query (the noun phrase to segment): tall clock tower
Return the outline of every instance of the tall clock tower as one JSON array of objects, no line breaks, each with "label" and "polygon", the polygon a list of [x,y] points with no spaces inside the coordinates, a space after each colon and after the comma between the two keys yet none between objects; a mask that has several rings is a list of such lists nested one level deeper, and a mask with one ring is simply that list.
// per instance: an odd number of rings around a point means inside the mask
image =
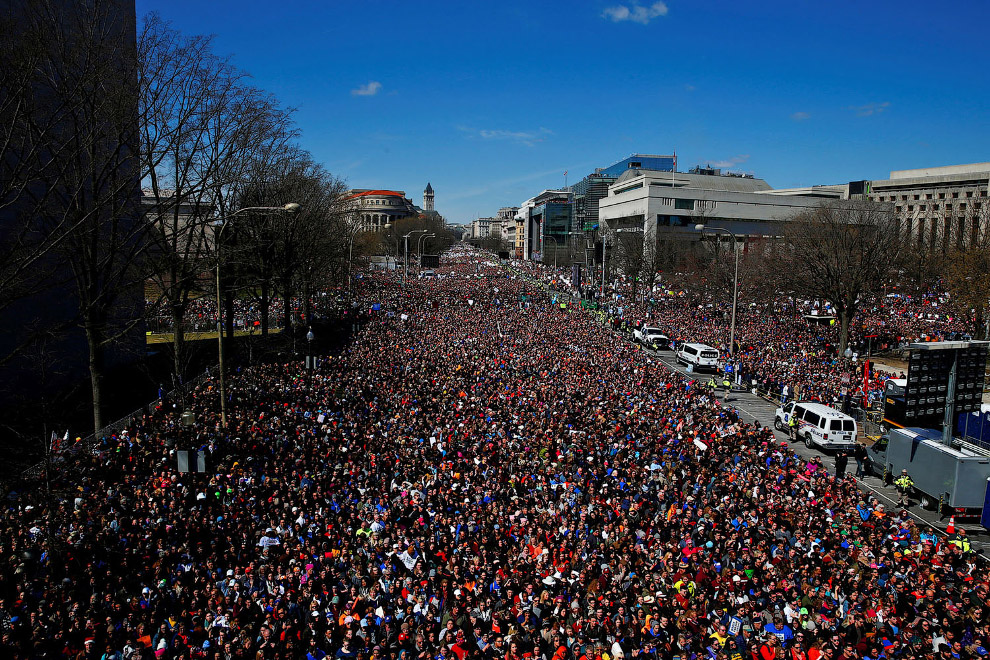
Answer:
[{"label": "tall clock tower", "polygon": [[423,207],[425,211],[434,211],[434,191],[430,183],[428,183],[424,191],[423,200]]}]

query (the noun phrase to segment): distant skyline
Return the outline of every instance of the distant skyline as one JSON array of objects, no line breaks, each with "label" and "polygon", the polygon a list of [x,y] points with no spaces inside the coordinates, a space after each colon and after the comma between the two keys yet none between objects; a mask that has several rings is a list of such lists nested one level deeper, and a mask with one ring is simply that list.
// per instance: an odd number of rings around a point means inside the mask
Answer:
[{"label": "distant skyline", "polygon": [[922,2],[820,3],[768,0],[759,3],[678,1],[654,2],[575,0],[567,3],[501,2],[298,1],[275,3],[252,0],[138,0],[138,19],[154,10],[185,34],[215,34],[215,51],[252,75],[254,83],[295,108],[302,146],[352,187],[401,189],[419,206],[428,181],[436,191],[436,208],[452,223],[463,223],[518,203],[542,190],[570,183],[633,153],[677,154],[679,170],[705,165],[754,174],[777,188],[884,178],[893,170],[989,161],[987,64],[984,27],[990,15],[990,3],[972,2],[945,8]]}]

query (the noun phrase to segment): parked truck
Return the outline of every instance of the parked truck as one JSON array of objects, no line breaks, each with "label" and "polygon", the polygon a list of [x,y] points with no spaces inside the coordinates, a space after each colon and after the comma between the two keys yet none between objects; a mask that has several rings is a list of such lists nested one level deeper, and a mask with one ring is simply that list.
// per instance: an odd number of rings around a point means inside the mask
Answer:
[{"label": "parked truck", "polygon": [[867,449],[868,470],[887,481],[895,479],[905,467],[914,483],[914,488],[923,508],[937,508],[940,515],[979,516],[982,511],[987,492],[987,482],[990,477],[990,455],[967,446],[947,446],[941,443],[941,432],[917,428],[893,428]]}]

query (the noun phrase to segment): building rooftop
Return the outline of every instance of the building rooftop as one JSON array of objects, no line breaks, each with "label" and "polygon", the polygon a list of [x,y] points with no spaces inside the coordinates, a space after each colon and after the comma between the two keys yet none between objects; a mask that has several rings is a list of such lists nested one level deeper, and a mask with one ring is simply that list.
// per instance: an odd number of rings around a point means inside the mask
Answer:
[{"label": "building rooftop", "polygon": [[890,176],[891,180],[914,178],[956,175],[975,174],[983,174],[990,173],[990,162],[955,165],[924,168],[903,170],[891,171]]},{"label": "building rooftop", "polygon": [[392,196],[405,197],[404,191],[381,190],[355,189],[355,190],[350,191],[351,193],[348,197],[348,199],[366,196]]},{"label": "building rooftop", "polygon": [[712,175],[637,169],[631,169],[624,172],[612,186],[618,186],[627,181],[643,176],[652,180],[658,185],[665,185],[669,187],[734,192],[762,192],[772,190],[771,186],[761,179],[749,176]]}]

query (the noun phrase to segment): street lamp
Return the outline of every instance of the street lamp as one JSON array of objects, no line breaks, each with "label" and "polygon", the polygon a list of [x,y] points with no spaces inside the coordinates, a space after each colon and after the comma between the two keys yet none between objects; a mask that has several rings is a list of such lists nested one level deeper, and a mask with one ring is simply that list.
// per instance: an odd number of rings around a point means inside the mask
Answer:
[{"label": "street lamp", "polygon": [[[192,428],[195,424],[195,415],[192,411],[187,409],[180,416],[180,424],[187,432],[187,436]],[[180,448],[185,444],[180,442]],[[180,433],[180,440],[181,442],[181,431]]]},{"label": "street lamp", "polygon": [[417,230],[413,230],[403,236],[404,242],[404,266],[402,282],[404,287],[404,285],[408,275],[408,241],[409,237],[415,234],[426,233],[429,231],[425,229],[419,229]]},{"label": "street lamp", "polygon": [[[223,340],[221,274],[221,249],[223,233],[232,218],[242,213],[271,211],[294,214],[299,212],[302,208],[299,203],[289,202],[280,207],[244,207],[215,222],[213,226],[219,226],[215,238],[216,262],[216,293],[217,315],[219,382],[221,405],[221,426],[225,428],[227,424],[226,405],[226,393],[224,363],[224,347]],[[288,305],[289,301],[284,302]]]},{"label": "street lamp", "polygon": [[734,274],[730,337],[729,353],[730,357],[734,356],[734,339],[736,320],[738,289],[739,255],[736,236],[729,229],[722,227],[712,227],[701,224],[695,224],[695,230],[701,232],[702,234],[719,232],[724,233],[730,237],[732,241],[734,256]]},{"label": "street lamp", "polygon": [[315,361],[312,350],[312,342],[315,337],[311,327],[310,327],[306,335],[307,343],[307,365],[310,371],[314,370],[315,366]]},{"label": "street lamp", "polygon": [[423,240],[429,238],[434,237],[437,235],[431,232],[429,232],[421,235],[418,240],[417,245],[417,253],[419,256],[419,263],[420,271],[422,271],[422,244]]},{"label": "street lamp", "polygon": [[555,237],[548,233],[544,233],[544,237],[553,240],[555,245],[554,258],[554,268],[557,269],[557,254],[559,250],[559,243]]},{"label": "street lamp", "polygon": [[352,228],[351,235],[349,241],[347,269],[347,294],[350,295],[351,289],[351,274],[352,254],[354,237],[355,237],[358,229]]}]

